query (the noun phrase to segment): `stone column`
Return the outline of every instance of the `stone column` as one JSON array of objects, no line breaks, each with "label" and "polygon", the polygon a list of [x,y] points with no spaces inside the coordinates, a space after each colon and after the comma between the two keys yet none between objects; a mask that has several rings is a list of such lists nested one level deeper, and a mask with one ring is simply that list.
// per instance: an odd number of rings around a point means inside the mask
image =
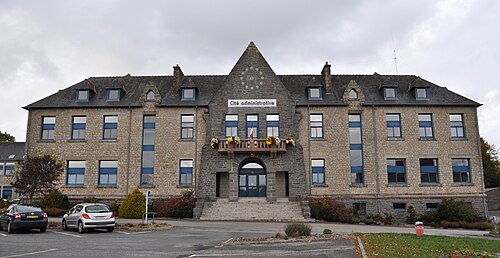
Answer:
[{"label": "stone column", "polygon": [[274,202],[277,200],[276,193],[276,173],[275,171],[269,172],[271,171],[267,171],[267,181],[266,200],[270,202]]},{"label": "stone column", "polygon": [[239,193],[239,188],[238,171],[234,171],[234,169],[233,167],[229,173],[229,201],[238,201]]}]

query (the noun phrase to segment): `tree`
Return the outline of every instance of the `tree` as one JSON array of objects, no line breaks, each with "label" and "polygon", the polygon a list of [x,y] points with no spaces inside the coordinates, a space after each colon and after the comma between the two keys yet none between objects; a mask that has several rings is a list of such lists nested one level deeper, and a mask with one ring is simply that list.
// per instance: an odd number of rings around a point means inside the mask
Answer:
[{"label": "tree", "polygon": [[481,145],[482,160],[483,164],[484,180],[485,185],[487,188],[496,187],[500,187],[500,162],[498,154],[498,150],[496,150],[495,146],[491,145],[487,142],[481,137],[480,139]]},{"label": "tree", "polygon": [[51,155],[45,154],[38,156],[27,156],[24,160],[19,162],[19,167],[16,171],[14,181],[10,184],[23,196],[27,196],[30,203],[36,193],[45,194],[54,189],[60,176],[61,176],[64,170],[63,162],[60,161]]},{"label": "tree", "polygon": [[7,133],[8,132],[2,133],[0,130],[0,142],[15,142],[15,137]]},{"label": "tree", "polygon": [[133,192],[128,195],[124,201],[120,206],[119,211],[120,217],[127,218],[141,218],[142,216],[145,212],[145,206],[146,204],[145,199],[145,195],[138,190],[140,189],[135,189]]}]

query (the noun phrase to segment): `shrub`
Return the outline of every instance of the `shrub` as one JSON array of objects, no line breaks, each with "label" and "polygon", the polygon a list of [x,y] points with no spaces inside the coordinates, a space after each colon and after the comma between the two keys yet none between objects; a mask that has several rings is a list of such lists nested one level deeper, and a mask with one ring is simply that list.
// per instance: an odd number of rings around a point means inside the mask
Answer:
[{"label": "shrub", "polygon": [[311,211],[311,217],[316,219],[323,220],[331,222],[347,222],[352,214],[346,208],[344,204],[338,201],[331,197],[325,197],[318,198],[314,197],[309,198],[309,203]]},{"label": "shrub", "polygon": [[119,216],[119,212],[120,204],[116,201],[115,201],[109,205],[110,210],[117,216]]},{"label": "shrub", "polygon": [[69,209],[71,205],[67,196],[57,189],[53,189],[46,195],[44,197],[41,202],[42,207],[50,208]]},{"label": "shrub", "polygon": [[361,219],[355,216],[352,215],[348,217],[347,222],[351,224],[359,224],[361,221]]},{"label": "shrub", "polygon": [[363,223],[367,225],[374,225],[378,223],[376,222],[374,222],[376,221],[370,218],[364,218],[366,219],[362,220]]},{"label": "shrub", "polygon": [[83,200],[84,203],[97,203],[99,202],[97,198],[93,196],[87,196],[89,197],[84,197]]},{"label": "shrub", "polygon": [[129,194],[120,206],[119,211],[120,217],[127,218],[141,218],[145,212],[145,206],[146,204],[145,199],[145,195],[141,193],[138,189],[136,189],[131,193]]},{"label": "shrub", "polygon": [[332,230],[328,229],[324,229],[323,232],[323,234],[332,234]]},{"label": "shrub", "polygon": [[196,199],[192,197],[192,194],[186,193],[190,191],[183,192],[182,197],[172,197],[164,199],[157,200],[154,204],[154,209],[157,213],[157,215],[162,217],[183,218],[193,218],[193,210],[195,206]]},{"label": "shrub", "polygon": [[408,223],[413,224],[417,221],[419,221],[421,220],[421,216],[417,214],[417,213],[416,209],[412,206],[410,205],[407,210],[408,216],[407,216],[405,221]]},{"label": "shrub", "polygon": [[471,204],[461,201],[456,201],[447,199],[442,201],[438,208],[436,215],[436,219],[439,221],[443,221],[443,220],[455,222],[462,221],[472,222],[479,221],[482,219],[478,211],[473,208]]},{"label": "shrub", "polygon": [[371,214],[367,215],[367,217],[365,218],[373,220],[374,224],[380,225],[384,223],[385,220],[384,219],[380,213],[376,213],[378,214]]},{"label": "shrub", "polygon": [[395,221],[396,221],[394,216],[390,213],[384,212],[385,217],[384,220],[384,224],[390,225],[395,223]]},{"label": "shrub", "polygon": [[309,236],[311,232],[311,226],[305,223],[289,223],[286,225],[285,232],[288,236],[294,237],[303,236]]},{"label": "shrub", "polygon": [[4,200],[0,198],[0,210],[1,210],[10,206],[10,203],[6,201],[4,201]]},{"label": "shrub", "polygon": [[494,228],[493,224],[492,224],[488,221],[477,221],[472,223],[464,221],[448,221],[444,220],[439,224],[444,228],[462,228],[471,229],[486,230],[490,230]]},{"label": "shrub", "polygon": [[44,211],[50,217],[61,217],[65,214],[67,210],[65,209],[58,208],[54,207],[48,207],[50,208],[45,208]]}]

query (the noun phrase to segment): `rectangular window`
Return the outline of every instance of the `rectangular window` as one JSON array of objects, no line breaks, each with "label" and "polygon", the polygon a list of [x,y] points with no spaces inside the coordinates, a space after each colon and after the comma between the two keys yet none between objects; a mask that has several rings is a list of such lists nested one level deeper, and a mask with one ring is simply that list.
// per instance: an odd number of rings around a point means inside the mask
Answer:
[{"label": "rectangular window", "polygon": [[276,114],[274,115],[267,114],[266,117],[267,136],[270,137],[279,137],[279,115]]},{"label": "rectangular window", "polygon": [[236,136],[238,135],[238,115],[226,115],[225,118],[225,129],[226,129],[225,133],[225,137]]},{"label": "rectangular window", "polygon": [[192,185],[193,165],[193,160],[180,160],[180,167],[179,176],[180,180],[179,184],[182,186],[190,186]]},{"label": "rectangular window", "polygon": [[389,184],[402,184],[406,183],[406,164],[405,159],[387,159],[387,163],[388,181]]},{"label": "rectangular window", "polygon": [[76,101],[81,102],[88,102],[89,100],[89,90],[77,90],[76,93]]},{"label": "rectangular window", "polygon": [[107,91],[107,101],[119,101],[121,97],[121,94],[119,89],[110,89],[108,90]]},{"label": "rectangular window", "polygon": [[310,117],[310,132],[311,138],[323,138],[323,118],[322,114],[311,114]]},{"label": "rectangular window", "polygon": [[420,163],[421,181],[422,184],[435,183],[439,183],[438,168],[438,159],[420,159]]},{"label": "rectangular window", "polygon": [[193,139],[194,137],[194,115],[181,115],[181,139]]},{"label": "rectangular window", "polygon": [[324,185],[325,183],[325,172],[324,159],[313,159],[311,160],[312,172],[312,184],[315,185]]},{"label": "rectangular window", "polygon": [[182,91],[182,100],[195,100],[195,89],[193,88],[183,88]]},{"label": "rectangular window", "polygon": [[11,186],[3,186],[3,190],[1,195],[1,199],[4,199],[8,201],[12,201],[12,195],[13,191]]},{"label": "rectangular window", "polygon": [[430,99],[428,97],[428,88],[415,88],[416,99],[419,100],[426,100]]},{"label": "rectangular window", "polygon": [[387,137],[390,138],[401,138],[402,136],[401,123],[400,118],[400,114],[386,114],[387,132]]},{"label": "rectangular window", "polygon": [[[5,166],[5,176],[12,176],[14,175],[14,171],[15,163],[6,163]],[[2,174],[0,170],[0,175]]]},{"label": "rectangular window", "polygon": [[393,203],[393,207],[394,211],[406,211],[406,203]]},{"label": "rectangular window", "polygon": [[454,183],[471,183],[470,166],[469,159],[452,159],[453,180]]},{"label": "rectangular window", "polygon": [[258,115],[247,115],[246,118],[246,137],[249,138],[258,138]]},{"label": "rectangular window", "polygon": [[45,116],[47,117],[42,117],[42,128],[41,139],[44,140],[54,140],[55,125],[56,117],[50,116]]},{"label": "rectangular window", "polygon": [[450,119],[451,133],[451,138],[463,138],[465,137],[464,133],[463,114],[451,114],[449,115]]},{"label": "rectangular window", "polygon": [[426,211],[437,211],[439,204],[440,203],[426,203]]},{"label": "rectangular window", "polygon": [[357,217],[362,217],[366,216],[366,203],[353,203],[353,215]]},{"label": "rectangular window", "polygon": [[116,140],[117,138],[117,130],[118,120],[118,116],[104,116],[104,121],[103,136],[103,140]]},{"label": "rectangular window", "polygon": [[72,140],[85,140],[86,124],[86,117],[84,116],[75,116],[73,117],[72,126]]},{"label": "rectangular window", "polygon": [[153,115],[145,115],[143,118],[143,132],[142,155],[141,178],[140,185],[153,185],[154,181],[154,165],[155,151],[154,153],[155,147],[155,137],[156,117]]},{"label": "rectangular window", "polygon": [[67,166],[67,177],[66,184],[69,185],[84,185],[84,179],[86,167],[86,161],[68,161]]},{"label": "rectangular window", "polygon": [[364,175],[363,158],[363,154],[361,122],[361,115],[357,114],[348,114],[349,128],[350,163],[351,169],[351,184],[364,184]]},{"label": "rectangular window", "polygon": [[99,185],[117,185],[117,181],[118,161],[99,161]]},{"label": "rectangular window", "polygon": [[317,88],[311,87],[313,88],[308,88],[308,96],[309,100],[318,100],[322,99],[322,89],[318,87]]},{"label": "rectangular window", "polygon": [[398,97],[397,92],[397,88],[384,88],[384,99],[397,99]]},{"label": "rectangular window", "polygon": [[430,114],[418,114],[419,124],[419,134],[420,138],[433,138],[433,130],[432,115]]}]

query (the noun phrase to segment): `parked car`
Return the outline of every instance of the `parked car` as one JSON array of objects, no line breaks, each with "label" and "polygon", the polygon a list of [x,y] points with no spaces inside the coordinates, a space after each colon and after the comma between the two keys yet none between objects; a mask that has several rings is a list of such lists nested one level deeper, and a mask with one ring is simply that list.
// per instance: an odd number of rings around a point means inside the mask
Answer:
[{"label": "parked car", "polygon": [[0,214],[0,230],[6,229],[8,233],[12,233],[16,230],[21,229],[31,229],[35,228],[40,230],[40,232],[46,232],[48,224],[48,218],[47,214],[43,212],[41,208],[35,205],[29,204],[12,204],[5,211]]},{"label": "parked car", "polygon": [[83,204],[78,204],[71,208],[63,217],[62,222],[62,226],[63,230],[77,229],[79,233],[82,233],[89,229],[105,229],[109,232],[113,232],[115,225],[115,214],[111,211],[107,205],[98,203],[81,203]]}]

